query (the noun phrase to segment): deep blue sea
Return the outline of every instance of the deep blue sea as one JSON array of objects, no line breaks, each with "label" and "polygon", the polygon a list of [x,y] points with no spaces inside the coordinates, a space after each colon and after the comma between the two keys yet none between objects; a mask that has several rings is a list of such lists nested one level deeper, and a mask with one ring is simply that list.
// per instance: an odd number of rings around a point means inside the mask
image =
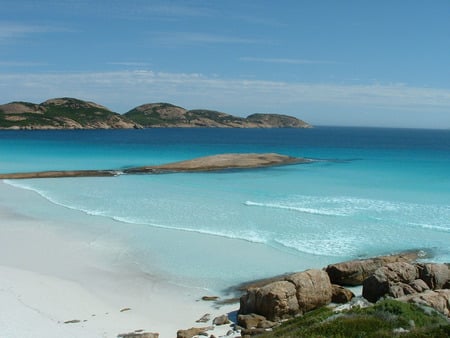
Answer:
[{"label": "deep blue sea", "polygon": [[[150,175],[127,175],[103,178],[73,178],[6,181],[10,185],[35,191],[54,204],[100,217],[115,219],[115,235],[137,233],[127,244],[145,269],[145,260],[151,260],[150,252],[159,252],[159,263],[170,273],[199,278],[227,283],[295,270],[309,260],[324,263],[414,249],[423,249],[432,253],[435,261],[450,262],[450,130],[431,130],[317,127],[313,129],[166,129],[67,131],[0,131],[0,172],[76,169],[114,169],[165,163],[220,153],[271,152],[315,159],[313,163],[253,170],[204,173]],[[183,242],[187,234],[192,242],[193,236],[211,236],[216,241],[223,239],[239,240],[240,245],[216,250],[229,257],[246,257],[253,248],[267,248],[276,261],[260,262],[256,268],[244,269],[235,258],[224,267],[223,258],[215,257],[207,245],[196,242],[190,247]],[[155,239],[162,229],[169,229],[164,238]],[[210,261],[221,262],[221,267]]]}]

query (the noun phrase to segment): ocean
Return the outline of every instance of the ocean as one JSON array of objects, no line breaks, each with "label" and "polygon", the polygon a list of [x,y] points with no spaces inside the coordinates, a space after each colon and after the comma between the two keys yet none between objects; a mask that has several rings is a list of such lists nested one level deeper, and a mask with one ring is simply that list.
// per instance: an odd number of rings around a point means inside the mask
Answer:
[{"label": "ocean", "polygon": [[[112,224],[91,244],[101,251],[120,246],[120,260],[150,274],[157,274],[172,281],[217,291],[240,282],[313,267],[322,267],[333,262],[416,249],[425,250],[435,262],[450,262],[450,130],[316,127],[312,129],[159,129],[125,130],[27,131],[0,131],[0,173],[47,170],[94,169],[116,169],[165,163],[222,153],[271,152],[314,159],[313,163],[240,171],[234,170],[206,173],[178,173],[155,175],[127,175],[99,178],[66,178],[4,181],[12,186],[33,191],[49,201],[49,208],[61,210],[71,209],[92,215],[92,225],[99,220],[110,219]],[[51,210],[37,210],[27,205],[25,212],[45,217]]]}]

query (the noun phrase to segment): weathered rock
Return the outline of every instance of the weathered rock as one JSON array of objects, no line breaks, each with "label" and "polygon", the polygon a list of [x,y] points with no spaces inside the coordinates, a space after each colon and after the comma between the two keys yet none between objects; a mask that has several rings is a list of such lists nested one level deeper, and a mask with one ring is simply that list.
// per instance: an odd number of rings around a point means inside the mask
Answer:
[{"label": "weathered rock", "polygon": [[396,283],[394,283],[390,285],[388,295],[394,298],[399,298],[405,296],[405,295],[416,294],[417,292],[413,287],[408,284],[400,282]]},{"label": "weathered rock", "polygon": [[419,294],[409,295],[398,299],[402,301],[414,303],[420,305],[430,306],[431,307],[450,318],[450,289],[442,289],[438,290],[429,290]]},{"label": "weathered rock", "polygon": [[[417,279],[417,270],[415,266],[411,264],[403,262],[388,263],[387,265],[377,269],[373,274],[364,281],[362,293],[363,297],[372,302],[376,302],[378,299],[391,292],[391,286],[400,283],[408,284]],[[392,293],[394,294],[400,290],[397,288],[393,288]]]},{"label": "weathered rock", "polygon": [[355,296],[353,292],[341,286],[334,284],[332,284],[332,302],[335,303],[343,304],[348,302]]},{"label": "weathered rock", "polygon": [[419,256],[419,252],[409,252],[400,254],[383,256],[367,259],[359,260],[355,260],[339,263],[328,265],[326,269],[332,283],[340,285],[348,285],[352,286],[361,285],[365,279],[369,277],[379,268],[393,262],[414,262]]},{"label": "weathered rock", "polygon": [[264,316],[270,320],[276,321],[281,319],[288,318],[299,313],[299,304],[296,295],[296,289],[293,283],[286,281],[277,281],[264,286],[260,288],[251,289],[244,295],[240,299],[240,307],[239,314],[245,314],[256,313]]},{"label": "weathered rock", "polygon": [[332,299],[332,288],[330,280],[327,273],[322,270],[311,269],[301,272],[286,277],[286,280],[294,284],[300,312],[303,313],[330,303]]},{"label": "weathered rock", "polygon": [[219,297],[217,296],[203,296],[201,299],[205,301],[215,301],[219,299]]},{"label": "weathered rock", "polygon": [[213,330],[215,328],[211,326],[209,327],[205,327],[197,328],[193,327],[189,329],[183,330],[178,330],[177,333],[177,338],[191,338],[198,335],[207,335],[207,331]]},{"label": "weathered rock", "polygon": [[413,281],[409,284],[417,293],[423,292],[430,289],[428,285],[421,279],[417,279]]},{"label": "weathered rock", "polygon": [[216,325],[224,325],[230,323],[230,321],[227,315],[224,314],[224,315],[219,316],[215,318],[214,317],[213,324]]},{"label": "weathered rock", "polygon": [[204,315],[199,319],[195,321],[198,323],[203,323],[207,322],[211,319],[211,315],[208,313]]},{"label": "weathered rock", "polygon": [[423,264],[416,264],[419,274],[419,278],[427,284],[430,289],[442,289],[446,285],[450,278],[450,272],[448,266],[445,264],[427,263]]},{"label": "weathered rock", "polygon": [[246,329],[255,328],[257,328],[260,322],[265,321],[266,321],[266,317],[257,314],[251,313],[252,314],[247,314],[243,315],[243,314],[238,315],[237,322],[238,325]]},{"label": "weathered rock", "polygon": [[157,338],[159,337],[159,333],[143,332],[129,332],[131,333],[126,333],[120,334],[116,337],[120,338]]}]

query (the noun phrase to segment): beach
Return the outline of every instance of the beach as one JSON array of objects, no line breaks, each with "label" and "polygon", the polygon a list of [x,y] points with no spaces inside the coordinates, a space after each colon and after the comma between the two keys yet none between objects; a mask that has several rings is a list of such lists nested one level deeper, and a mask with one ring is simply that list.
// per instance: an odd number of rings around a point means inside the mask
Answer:
[{"label": "beach", "polygon": [[[56,224],[51,215],[47,219],[20,212],[32,203],[35,209],[48,202],[32,192],[19,189],[0,183],[0,216],[2,224],[0,231],[0,318],[1,337],[115,337],[119,334],[141,330],[160,333],[160,337],[175,337],[177,329],[185,329],[194,326],[206,326],[195,321],[208,312],[212,318],[237,309],[237,304],[224,306],[218,309],[209,302],[201,301],[201,297],[207,295],[206,290],[176,285],[157,275],[145,274],[131,266],[121,264],[120,249],[94,247],[95,237],[77,230],[76,226],[61,228],[61,224]],[[68,222],[80,225],[92,223],[92,217],[73,210],[66,209],[55,212],[65,212]],[[96,219],[95,225],[99,228],[107,225]],[[112,221],[102,220],[107,223]]]},{"label": "beach", "polygon": [[[251,170],[237,170],[209,173],[175,173],[156,175],[121,175],[109,177],[78,177],[7,180],[0,182],[0,302],[0,337],[115,337],[119,334],[141,330],[159,333],[161,337],[175,337],[178,329],[211,325],[213,317],[238,310],[238,303],[216,308],[214,303],[200,300],[203,296],[219,296],[222,300],[237,296],[226,289],[241,283],[314,268],[320,269],[332,263],[417,249],[429,252],[434,262],[449,262],[449,223],[448,137],[445,132],[436,131],[342,128],[323,128],[307,130],[188,130],[168,129],[92,131],[13,131],[0,133],[1,173],[14,173],[54,170],[82,170],[123,169],[167,163],[224,153],[276,153],[316,159],[313,163]],[[209,332],[217,337],[229,330],[228,324]],[[205,323],[195,323],[207,312],[212,319]]]}]

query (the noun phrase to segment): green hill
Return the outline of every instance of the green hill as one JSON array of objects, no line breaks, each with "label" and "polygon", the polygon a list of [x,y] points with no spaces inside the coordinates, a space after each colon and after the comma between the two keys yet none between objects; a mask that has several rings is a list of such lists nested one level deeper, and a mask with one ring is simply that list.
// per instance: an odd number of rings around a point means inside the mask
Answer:
[{"label": "green hill", "polygon": [[13,102],[0,105],[0,129],[105,129],[118,128],[122,129],[129,128],[173,127],[184,128],[212,127],[217,128],[310,128],[311,126],[303,121],[291,116],[272,114],[253,114],[246,118],[234,116],[226,113],[204,109],[189,110],[169,103],[152,103],[141,105],[122,115],[111,111],[107,108],[98,104],[73,98],[64,97],[47,100],[39,104],[27,102]]},{"label": "green hill", "polygon": [[123,115],[145,127],[207,127],[230,128],[310,128],[311,126],[305,122],[294,117],[290,116],[274,114],[254,114],[244,118],[231,115],[226,113],[210,110],[203,109],[189,110],[181,107],[166,103],[151,103],[138,106]]},{"label": "green hill", "polygon": [[40,104],[36,104],[27,102],[12,102],[4,105],[0,105],[0,128],[17,129],[99,129],[122,128],[134,128],[139,126],[135,123],[119,114],[115,113],[104,107],[95,103],[80,100],[72,98],[58,98],[48,100]]}]

